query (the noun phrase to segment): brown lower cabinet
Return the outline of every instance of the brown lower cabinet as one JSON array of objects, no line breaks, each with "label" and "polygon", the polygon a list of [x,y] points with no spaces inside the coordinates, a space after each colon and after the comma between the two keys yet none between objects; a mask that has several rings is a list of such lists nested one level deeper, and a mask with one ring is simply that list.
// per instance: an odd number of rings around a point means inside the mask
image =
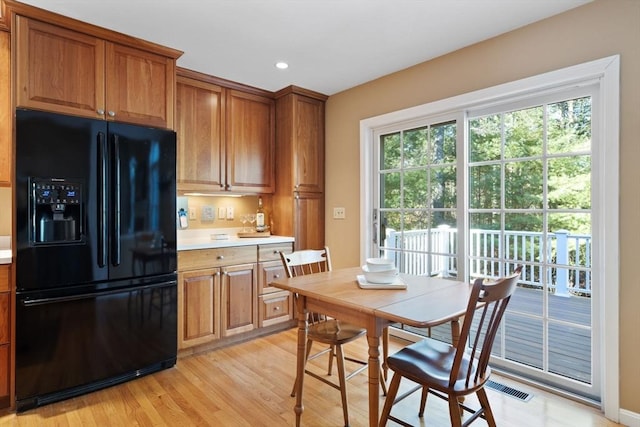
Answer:
[{"label": "brown lower cabinet", "polygon": [[10,406],[11,382],[11,368],[10,363],[11,343],[11,295],[10,291],[11,271],[10,265],[0,265],[0,408]]},{"label": "brown lower cabinet", "polygon": [[259,292],[259,327],[267,327],[293,319],[293,297],[291,293],[271,286],[273,281],[286,276],[285,270],[280,257],[279,252],[289,253],[293,250],[291,242],[286,244],[276,244],[260,245],[258,254]]},{"label": "brown lower cabinet", "polygon": [[283,328],[293,319],[293,307],[292,298],[289,292],[270,287],[269,283],[284,274],[281,262],[276,260],[280,250],[290,252],[293,247],[292,243],[267,245],[255,245],[221,248],[178,251],[178,349],[185,350],[216,345],[231,340],[247,338],[260,334],[262,329],[282,324]]}]

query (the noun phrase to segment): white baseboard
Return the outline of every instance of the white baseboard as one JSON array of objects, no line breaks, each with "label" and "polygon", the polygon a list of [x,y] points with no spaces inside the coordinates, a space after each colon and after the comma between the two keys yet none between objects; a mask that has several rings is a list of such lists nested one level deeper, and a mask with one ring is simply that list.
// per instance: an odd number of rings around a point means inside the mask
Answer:
[{"label": "white baseboard", "polygon": [[619,412],[619,419],[620,423],[626,426],[631,427],[640,427],[640,413],[635,413],[627,410],[621,409]]}]

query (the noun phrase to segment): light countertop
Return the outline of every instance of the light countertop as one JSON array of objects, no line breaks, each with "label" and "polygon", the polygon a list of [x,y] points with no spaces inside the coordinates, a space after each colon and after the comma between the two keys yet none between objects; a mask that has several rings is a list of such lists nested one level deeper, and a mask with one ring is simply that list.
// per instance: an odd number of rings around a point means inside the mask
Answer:
[{"label": "light countertop", "polygon": [[287,236],[275,236],[242,238],[237,236],[237,233],[241,231],[241,228],[233,228],[225,229],[217,228],[215,229],[189,229],[177,231],[177,251],[188,250],[218,248],[239,246],[258,245],[293,242],[295,238]]},{"label": "light countertop", "polygon": [[11,241],[10,236],[0,236],[0,264],[11,264],[12,260]]}]

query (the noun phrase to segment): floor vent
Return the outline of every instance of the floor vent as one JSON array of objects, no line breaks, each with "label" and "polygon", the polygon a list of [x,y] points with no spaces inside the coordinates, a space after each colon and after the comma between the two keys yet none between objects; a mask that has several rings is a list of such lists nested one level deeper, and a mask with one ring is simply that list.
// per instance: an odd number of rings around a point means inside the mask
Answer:
[{"label": "floor vent", "polygon": [[485,383],[485,386],[494,390],[513,397],[517,399],[522,401],[527,402],[533,397],[533,395],[513,388],[490,380]]}]

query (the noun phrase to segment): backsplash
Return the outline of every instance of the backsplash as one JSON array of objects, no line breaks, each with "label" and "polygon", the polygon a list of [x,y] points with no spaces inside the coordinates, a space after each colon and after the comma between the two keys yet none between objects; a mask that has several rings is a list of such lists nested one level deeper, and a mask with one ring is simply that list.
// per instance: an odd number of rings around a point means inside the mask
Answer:
[{"label": "backsplash", "polygon": [[[0,235],[11,235],[12,209],[11,188],[5,187],[0,187],[0,206],[5,207],[0,210]],[[257,207],[257,200],[256,205]]]},{"label": "backsplash", "polygon": [[[188,220],[188,229],[203,229],[236,228],[244,226],[240,220],[241,214],[251,213],[255,213],[258,205],[258,196],[252,195],[251,196],[233,197],[182,196],[178,197],[177,204],[178,209],[184,208],[186,212]],[[268,219],[271,212],[271,195],[263,195],[262,197]],[[233,219],[229,219],[227,215],[230,208],[233,212]],[[189,213],[195,214],[196,218],[193,220]],[[224,218],[221,217],[220,213],[224,213]],[[245,226],[249,227],[248,222]]]}]

